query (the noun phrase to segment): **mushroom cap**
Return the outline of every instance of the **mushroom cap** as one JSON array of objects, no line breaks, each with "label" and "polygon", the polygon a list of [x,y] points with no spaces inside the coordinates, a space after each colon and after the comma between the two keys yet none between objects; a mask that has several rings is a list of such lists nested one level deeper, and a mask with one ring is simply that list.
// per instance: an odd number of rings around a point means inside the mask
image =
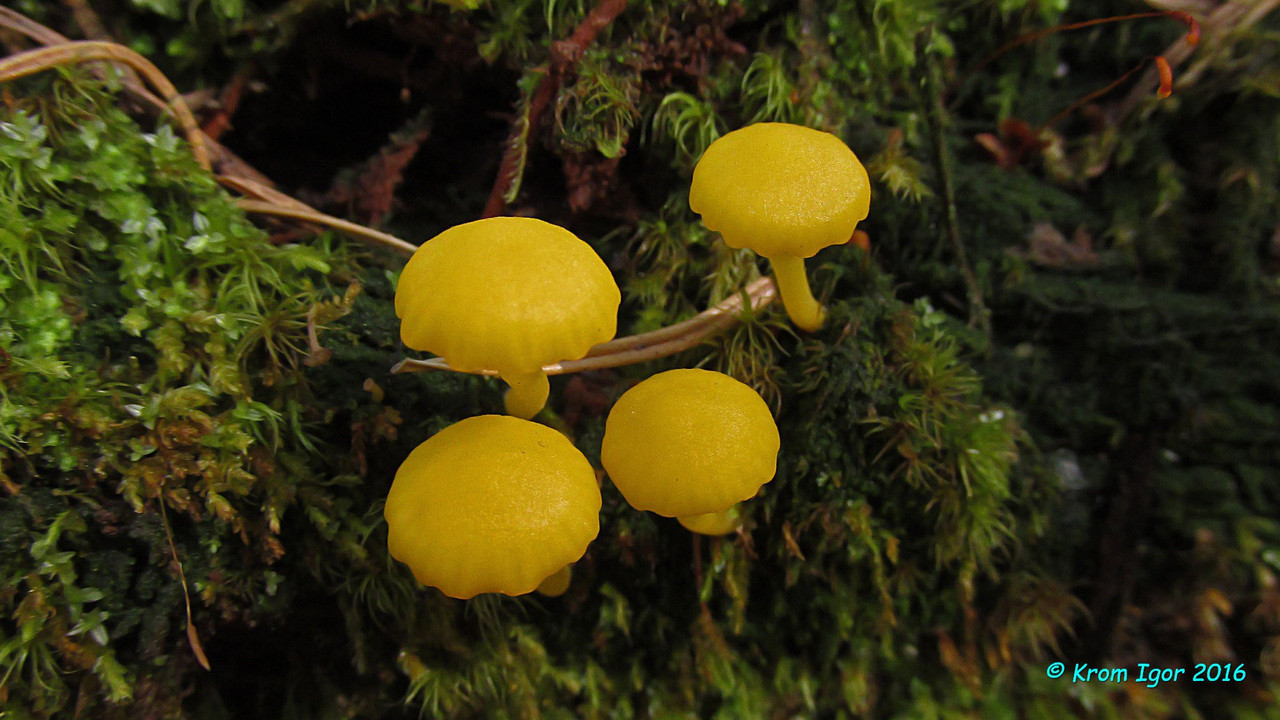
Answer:
[{"label": "mushroom cap", "polygon": [[655,375],[634,386],[620,397],[607,418],[600,460],[610,477],[632,507],[671,517],[717,513],[754,496],[760,487],[773,478],[780,444],[779,432],[766,402],[750,387],[722,373],[698,369],[677,369]]},{"label": "mushroom cap", "polygon": [[751,249],[764,257],[790,256],[808,258],[827,246],[848,242],[858,222],[867,217],[871,190],[867,172],[856,156],[836,135],[797,125],[782,123],[757,123],[726,134],[712,143],[695,167],[689,201],[708,229],[719,232],[729,247]]},{"label": "mushroom cap", "polygon": [[692,532],[703,535],[712,536],[719,536],[731,534],[742,525],[737,508],[741,506],[735,505],[727,511],[690,516],[682,516],[678,518],[681,525]]},{"label": "mushroom cap", "polygon": [[591,347],[614,338],[621,295],[609,269],[590,246],[565,229],[533,218],[494,217],[452,227],[420,246],[402,272],[395,296],[396,315],[402,319],[401,338],[408,347],[440,355],[455,369],[466,372],[492,370],[504,373],[528,372],[559,361],[584,357]]},{"label": "mushroom cap", "polygon": [[462,600],[487,591],[515,595],[532,592],[541,582],[570,562],[578,560],[598,533],[601,498],[594,470],[584,456],[560,433],[543,425],[507,416],[488,415],[465,419],[440,431],[412,451],[397,472],[383,511],[388,525],[388,549],[393,557],[409,566],[418,581]]}]

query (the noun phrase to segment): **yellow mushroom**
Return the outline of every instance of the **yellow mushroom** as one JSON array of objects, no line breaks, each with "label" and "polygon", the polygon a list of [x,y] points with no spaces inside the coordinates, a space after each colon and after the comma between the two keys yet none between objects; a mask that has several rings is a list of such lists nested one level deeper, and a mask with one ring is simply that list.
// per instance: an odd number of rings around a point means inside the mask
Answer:
[{"label": "yellow mushroom", "polygon": [[614,338],[621,295],[609,269],[591,247],[565,229],[533,218],[497,217],[455,226],[420,246],[403,270],[395,296],[395,310],[401,321],[401,339],[409,348],[439,354],[454,369],[465,372],[496,371],[510,386],[505,403],[508,414],[529,419],[544,406],[550,389],[543,365],[584,357],[592,346]]},{"label": "yellow mushroom", "polygon": [[782,123],[759,123],[728,133],[712,143],[695,167],[689,201],[708,229],[719,232],[729,247],[751,249],[770,260],[781,297],[790,317],[800,327],[811,332],[821,328],[826,313],[812,295],[803,261],[827,246],[845,243],[869,212],[870,188],[868,173],[853,152],[835,135],[801,126]]},{"label": "yellow mushroom", "polygon": [[487,591],[520,596],[544,584],[568,588],[566,566],[580,558],[598,533],[601,498],[594,471],[583,455],[562,434],[545,426],[509,416],[489,415],[465,419],[437,433],[412,451],[397,472],[384,508],[390,555],[408,566],[421,584],[436,587],[450,597],[466,599]]},{"label": "yellow mushroom", "polygon": [[537,592],[548,597],[559,597],[565,593],[570,585],[572,576],[572,571],[571,566],[567,565],[545,579],[537,588]]},{"label": "yellow mushroom", "polygon": [[740,515],[738,509],[739,505],[735,505],[726,511],[690,516],[683,516],[677,518],[681,525],[692,532],[704,535],[717,536],[730,534],[740,527]]},{"label": "yellow mushroom", "polygon": [[754,496],[775,474],[780,441],[776,424],[765,401],[748,386],[724,374],[700,369],[678,369],[654,375],[622,394],[607,418],[600,460],[609,476],[632,507],[679,519],[687,529],[705,534],[726,534],[738,527],[735,505]]}]

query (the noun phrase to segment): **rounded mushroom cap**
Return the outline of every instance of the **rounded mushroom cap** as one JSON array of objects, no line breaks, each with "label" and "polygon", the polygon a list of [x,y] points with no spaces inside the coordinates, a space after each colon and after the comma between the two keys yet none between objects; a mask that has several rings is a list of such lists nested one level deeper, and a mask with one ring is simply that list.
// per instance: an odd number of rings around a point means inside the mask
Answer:
[{"label": "rounded mushroom cap", "polygon": [[692,209],[701,215],[706,228],[719,232],[730,248],[749,248],[766,257],[790,256],[808,258],[827,246],[848,242],[858,222],[866,218],[869,210],[870,184],[867,172],[853,152],[835,135],[805,127],[782,123],[759,123],[728,133],[711,144],[695,167],[689,201]]},{"label": "rounded mushroom cap", "polygon": [[437,354],[460,371],[494,370],[502,372],[528,372],[559,361],[584,357],[591,347],[614,338],[621,294],[607,266],[590,246],[565,229],[533,218],[495,217],[452,227],[420,246],[402,272],[395,296],[396,315],[402,319],[401,338],[408,347]]},{"label": "rounded mushroom cap", "polygon": [[388,525],[388,549],[393,557],[409,566],[418,581],[462,600],[487,591],[515,595],[531,592],[544,580],[570,562],[578,560],[599,531],[600,494],[594,470],[582,454],[563,435],[543,425],[507,416],[488,415],[465,419],[437,433],[413,450],[398,470],[383,513]]},{"label": "rounded mushroom cap", "polygon": [[620,397],[607,418],[601,460],[610,478],[633,507],[671,517],[717,513],[754,496],[760,487],[774,476],[780,443],[779,432],[766,402],[750,387],[722,373],[696,369],[677,369],[655,375],[634,386]]}]

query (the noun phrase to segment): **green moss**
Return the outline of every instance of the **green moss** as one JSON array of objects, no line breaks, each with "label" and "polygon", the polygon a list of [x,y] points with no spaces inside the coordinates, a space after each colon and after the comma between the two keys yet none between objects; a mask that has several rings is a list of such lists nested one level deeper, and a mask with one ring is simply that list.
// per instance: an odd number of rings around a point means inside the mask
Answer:
[{"label": "green moss", "polygon": [[[958,3],[918,0],[892,3],[633,3],[561,79],[545,124],[522,133],[524,185],[509,195],[546,218],[566,213],[547,155],[617,159],[617,181],[637,192],[627,222],[568,216],[617,271],[626,298],[620,326],[643,332],[693,315],[768,269],[757,257],[728,249],[687,208],[688,176],[701,151],[722,133],[751,120],[792,120],[837,131],[873,168],[872,252],[833,247],[810,262],[812,281],[832,313],[821,333],[795,334],[774,305],[676,359],[584,378],[607,396],[666,364],[705,364],[750,382],[776,406],[784,443],[777,478],[746,506],[741,536],[695,540],[674,521],[633,511],[606,481],[601,529],[565,598],[450,600],[417,584],[386,552],[380,505],[400,460],[424,438],[462,417],[501,410],[498,382],[454,374],[387,375],[402,350],[391,304],[398,261],[359,252],[329,237],[275,247],[195,165],[172,130],[140,126],[117,109],[116,97],[81,74],[43,76],[15,86],[0,132],[0,574],[0,713],[39,717],[307,717],[1264,717],[1276,631],[1280,421],[1280,338],[1268,244],[1277,222],[1276,108],[1269,77],[1249,59],[1274,55],[1273,23],[1234,37],[1190,91],[1100,134],[1073,120],[1061,127],[1066,154],[1000,170],[971,141],[1009,115],[1039,121],[1174,39],[1176,22],[1059,36],[1013,52],[971,78],[964,72],[1020,32],[1101,11],[1054,2]],[[117,19],[134,45],[165,45],[182,86],[288,44],[298,28],[345,5],[151,2]],[[529,99],[553,50],[589,12],[590,2],[354,3],[352,18],[427,17],[453,43],[471,43],[495,76]],[[1169,685],[1150,691],[1046,679],[1043,665],[1055,659],[1116,665],[1231,657],[1247,667],[1250,685]],[[1100,265],[1059,269],[1021,252],[1035,222],[1091,235]],[[952,214],[992,320],[990,337],[961,323],[970,293],[944,230]],[[439,228],[488,188],[464,185],[419,208],[403,227]],[[193,626],[216,670],[207,675],[193,661],[170,532],[192,595]],[[597,460],[604,418],[585,412],[570,430],[588,458]],[[316,308],[329,362],[310,357],[305,318]],[[1086,177],[1084,159],[1111,159],[1102,177]]]},{"label": "green moss", "polygon": [[7,625],[7,702],[49,715],[70,700],[77,676],[92,677],[101,689],[88,694],[116,704],[131,696],[144,671],[135,665],[171,653],[183,636],[171,630],[181,600],[157,506],[168,505],[180,558],[205,607],[231,616],[279,611],[269,568],[283,552],[280,521],[308,487],[321,487],[305,467],[313,446],[305,404],[310,396],[299,376],[307,353],[305,319],[308,309],[321,304],[326,271],[344,262],[332,249],[270,245],[194,162],[168,126],[144,134],[101,89],[79,78],[53,81],[59,102],[39,107],[21,104],[0,119],[4,225],[0,261],[14,273],[0,300],[8,310],[0,324],[5,353],[0,425],[8,452],[3,467],[7,491],[1,512],[23,529],[3,557],[4,571],[16,593],[3,598]]}]

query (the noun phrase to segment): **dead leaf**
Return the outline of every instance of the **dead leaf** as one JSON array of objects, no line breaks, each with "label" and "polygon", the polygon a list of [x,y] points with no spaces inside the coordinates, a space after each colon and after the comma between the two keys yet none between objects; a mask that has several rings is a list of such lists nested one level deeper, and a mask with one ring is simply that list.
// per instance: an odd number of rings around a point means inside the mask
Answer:
[{"label": "dead leaf", "polygon": [[186,627],[188,640],[194,655],[201,667],[207,671],[211,671],[211,665],[203,648],[198,636],[195,628],[190,619],[188,618]]},{"label": "dead leaf", "polygon": [[1092,236],[1083,228],[1078,228],[1072,240],[1068,241],[1062,233],[1049,223],[1040,222],[1034,225],[1027,238],[1028,246],[1026,250],[1009,250],[1011,254],[1024,258],[1037,265],[1062,270],[1079,270],[1099,267],[1102,261],[1092,247]]}]

